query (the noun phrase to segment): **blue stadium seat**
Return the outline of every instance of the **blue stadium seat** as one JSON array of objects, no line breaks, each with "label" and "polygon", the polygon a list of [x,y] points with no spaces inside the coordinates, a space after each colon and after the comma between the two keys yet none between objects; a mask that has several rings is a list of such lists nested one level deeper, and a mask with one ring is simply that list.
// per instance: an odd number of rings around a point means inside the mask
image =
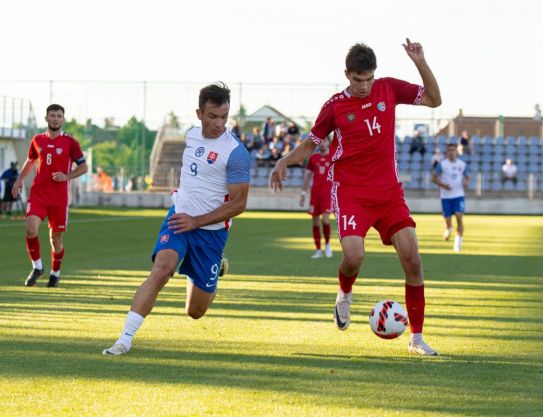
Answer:
[{"label": "blue stadium seat", "polygon": [[481,140],[480,136],[476,135],[475,135],[471,137],[472,143],[472,145],[478,145],[481,141]]},{"label": "blue stadium seat", "polygon": [[505,142],[506,145],[514,145],[516,142],[516,138],[513,136],[510,135],[506,137]]},{"label": "blue stadium seat", "polygon": [[503,187],[504,191],[513,191],[515,188],[514,184],[512,182],[508,181],[504,183]]},{"label": "blue stadium seat", "polygon": [[439,135],[437,139],[437,144],[441,146],[442,149],[446,144],[447,142],[447,138],[445,136],[441,135]]},{"label": "blue stadium seat", "polygon": [[480,142],[484,145],[492,145],[494,141],[493,137],[491,136],[485,135],[484,137],[483,135],[482,142]]},{"label": "blue stadium seat", "polygon": [[295,177],[291,178],[289,186],[294,187],[301,187],[303,184],[303,178],[298,177]]},{"label": "blue stadium seat", "polygon": [[518,173],[526,173],[528,170],[528,165],[524,164],[517,164]]},{"label": "blue stadium seat", "polygon": [[531,136],[529,139],[529,143],[531,146],[534,145],[539,145],[540,143],[540,138],[535,136]]},{"label": "blue stadium seat", "polygon": [[401,144],[400,148],[399,148],[401,152],[405,152],[408,153],[410,146],[410,144],[405,142]]},{"label": "blue stadium seat", "polygon": [[480,171],[480,166],[478,162],[471,162],[468,166],[468,168],[472,175]]},{"label": "blue stadium seat", "polygon": [[472,163],[476,162],[480,162],[481,161],[481,157],[480,154],[476,153],[474,153],[471,155],[470,162]]},{"label": "blue stadium seat", "polygon": [[525,181],[518,181],[516,186],[516,190],[519,191],[525,191],[527,190],[527,186]]},{"label": "blue stadium seat", "polygon": [[411,155],[411,161],[414,162],[418,162],[422,161],[422,155],[418,152],[416,152]]},{"label": "blue stadium seat", "polygon": [[517,147],[516,152],[517,150],[517,154],[523,154],[527,153],[529,149],[527,145],[525,144],[519,144]]},{"label": "blue stadium seat", "polygon": [[527,140],[526,136],[519,136],[518,139],[518,145],[526,145],[528,141]]},{"label": "blue stadium seat", "polygon": [[410,165],[410,169],[415,172],[420,171],[421,167],[422,166],[420,161],[412,161]]},{"label": "blue stadium seat", "polygon": [[398,167],[400,171],[408,171],[409,169],[409,162],[406,160],[400,160],[398,163]]},{"label": "blue stadium seat", "polygon": [[[541,172],[540,167],[540,165],[536,164],[530,164],[527,169],[528,172],[534,174],[538,174],[536,173]],[[526,166],[525,164],[524,166]]]},{"label": "blue stadium seat", "polygon": [[505,148],[505,153],[510,156],[513,157],[517,152],[517,146],[515,145],[507,145]]},{"label": "blue stadium seat", "polygon": [[484,163],[490,163],[493,159],[492,155],[489,153],[484,153],[482,156],[481,161]]},{"label": "blue stadium seat", "polygon": [[425,145],[426,147],[426,155],[430,154],[431,155],[434,151],[435,148],[435,144],[430,142],[429,142]]},{"label": "blue stadium seat", "polygon": [[404,139],[404,143],[409,145],[410,143],[411,145],[412,137],[410,136],[405,136]]},{"label": "blue stadium seat", "polygon": [[504,145],[505,141],[503,137],[499,136],[500,137],[496,137],[495,141],[495,145]]},{"label": "blue stadium seat", "polygon": [[481,165],[481,171],[484,172],[490,172],[492,171],[492,167],[490,163],[488,162],[484,162],[483,160],[483,163]]},{"label": "blue stadium seat", "polygon": [[261,177],[257,177],[250,183],[254,186],[267,186],[268,183],[267,178]]},{"label": "blue stadium seat", "polygon": [[491,190],[494,191],[501,191],[502,188],[501,183],[500,181],[495,181],[492,183]]}]

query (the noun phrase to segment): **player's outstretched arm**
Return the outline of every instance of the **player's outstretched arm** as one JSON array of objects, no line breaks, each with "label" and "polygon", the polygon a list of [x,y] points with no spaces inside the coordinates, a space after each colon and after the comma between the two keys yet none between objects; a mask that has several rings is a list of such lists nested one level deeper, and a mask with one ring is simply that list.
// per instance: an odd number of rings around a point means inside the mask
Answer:
[{"label": "player's outstretched arm", "polygon": [[415,64],[421,76],[425,91],[422,99],[420,105],[428,106],[432,108],[439,107],[442,103],[440,91],[437,81],[425,59],[424,52],[421,44],[416,42],[412,42],[406,37],[406,44],[403,44],[405,51]]},{"label": "player's outstretched arm", "polygon": [[228,184],[229,201],[225,202],[222,206],[206,214],[198,216],[191,216],[185,213],[174,213],[168,220],[168,225],[169,229],[174,230],[174,234],[185,232],[210,224],[218,223],[234,217],[242,213],[246,208],[249,189],[249,183],[240,183],[238,184]]},{"label": "player's outstretched arm", "polygon": [[20,191],[22,187],[22,184],[24,179],[32,170],[36,161],[36,160],[31,159],[27,158],[24,163],[20,173],[13,185],[12,190],[12,194],[13,198],[17,199]]},{"label": "player's outstretched arm", "polygon": [[283,181],[285,181],[287,174],[287,167],[297,163],[306,159],[313,153],[316,146],[317,146],[310,138],[306,138],[301,144],[278,161],[271,174],[270,181],[270,187],[275,191],[283,189]]}]

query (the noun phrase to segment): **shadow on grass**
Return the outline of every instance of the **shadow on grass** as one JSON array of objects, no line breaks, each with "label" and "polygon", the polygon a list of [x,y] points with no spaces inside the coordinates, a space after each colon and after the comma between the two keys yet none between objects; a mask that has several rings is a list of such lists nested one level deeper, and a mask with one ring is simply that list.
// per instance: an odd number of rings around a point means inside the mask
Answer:
[{"label": "shadow on grass", "polygon": [[[333,405],[340,399],[349,408],[383,407],[383,398],[374,395],[376,386],[386,386],[388,391],[403,394],[386,397],[386,407],[399,410],[418,410],[428,412],[446,412],[455,414],[469,411],[481,416],[510,415],[533,415],[543,404],[540,394],[541,380],[542,364],[519,361],[512,357],[459,356],[455,357],[425,358],[404,356],[391,358],[367,355],[319,355],[311,351],[283,352],[275,346],[263,342],[248,343],[217,341],[212,344],[196,341],[175,350],[157,349],[147,343],[142,343],[125,357],[102,357],[99,352],[107,344],[102,340],[61,338],[22,337],[2,341],[2,364],[0,371],[2,377],[32,378],[53,376],[57,379],[86,379],[168,384],[209,387],[228,387],[314,397],[314,403]],[[278,355],[251,353],[255,351],[270,352],[280,351]],[[442,380],[447,374],[447,384]]]}]

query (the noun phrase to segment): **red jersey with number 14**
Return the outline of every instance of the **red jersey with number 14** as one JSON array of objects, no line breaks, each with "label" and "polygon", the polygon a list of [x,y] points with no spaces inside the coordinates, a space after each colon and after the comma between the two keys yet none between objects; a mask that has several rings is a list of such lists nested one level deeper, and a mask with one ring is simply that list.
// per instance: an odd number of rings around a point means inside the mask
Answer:
[{"label": "red jersey with number 14", "polygon": [[29,202],[39,201],[43,204],[54,206],[68,206],[68,199],[69,181],[58,182],[53,180],[53,172],[61,172],[65,174],[71,172],[73,163],[79,161],[84,161],[84,157],[80,146],[77,140],[68,134],[61,132],[59,136],[52,138],[45,133],[40,133],[33,138],[28,152],[28,158],[32,160],[37,160],[37,172],[32,184],[30,192]]},{"label": "red jersey with number 14", "polygon": [[331,97],[323,106],[309,137],[317,144],[333,131],[334,135],[330,149],[333,165],[330,171],[330,176],[333,181],[342,184],[376,187],[398,185],[399,181],[395,153],[395,108],[397,104],[420,104],[424,91],[424,87],[393,78],[382,78],[375,80],[370,95],[363,99],[352,96],[346,90]]},{"label": "red jersey with number 14", "polygon": [[306,169],[313,173],[313,180],[311,190],[311,199],[318,198],[326,198],[330,199],[332,185],[331,181],[328,181],[328,172],[331,166],[331,154],[323,155],[316,153],[309,158]]}]

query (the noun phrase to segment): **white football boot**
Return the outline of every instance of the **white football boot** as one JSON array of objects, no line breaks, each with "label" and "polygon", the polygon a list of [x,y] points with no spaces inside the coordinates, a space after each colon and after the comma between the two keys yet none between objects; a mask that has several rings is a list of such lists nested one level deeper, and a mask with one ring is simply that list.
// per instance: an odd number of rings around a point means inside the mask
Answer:
[{"label": "white football boot", "polygon": [[430,346],[423,341],[410,341],[408,345],[408,352],[412,354],[416,354],[424,356],[437,356],[439,355],[437,351],[433,350]]},{"label": "white football boot", "polygon": [[325,246],[325,255],[327,258],[331,258],[333,255],[333,254],[330,243],[327,243]]},{"label": "white football boot", "polygon": [[102,355],[107,356],[116,356],[125,354],[129,352],[129,348],[123,344],[121,343],[115,343],[111,348],[103,350]]},{"label": "white football boot", "polygon": [[322,257],[322,252],[319,248],[319,250],[316,250],[314,254],[309,258],[313,259],[317,259]]},{"label": "white football boot", "polygon": [[334,320],[338,329],[342,330],[346,330],[349,326],[350,322],[350,307],[352,300],[352,291],[346,294],[340,289],[339,289],[334,310]]}]

